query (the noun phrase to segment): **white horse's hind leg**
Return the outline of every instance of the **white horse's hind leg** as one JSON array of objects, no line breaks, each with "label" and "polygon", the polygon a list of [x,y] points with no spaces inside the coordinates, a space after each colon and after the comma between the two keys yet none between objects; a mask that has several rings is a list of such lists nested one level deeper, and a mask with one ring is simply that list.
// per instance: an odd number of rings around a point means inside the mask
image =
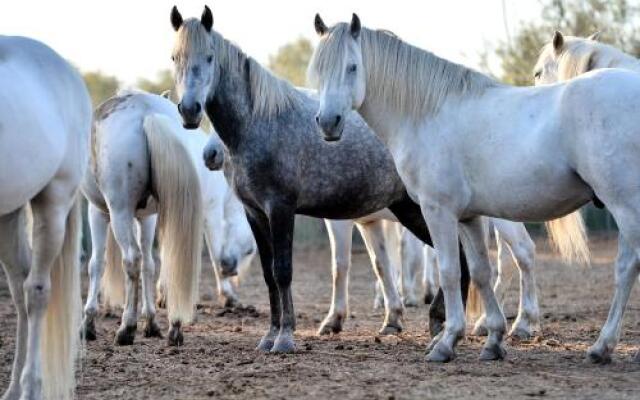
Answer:
[{"label": "white horse's hind leg", "polygon": [[470,275],[480,294],[483,300],[486,316],[485,325],[488,331],[488,338],[480,356],[481,360],[490,360],[503,359],[506,354],[502,344],[503,339],[506,329],[506,320],[496,299],[491,283],[491,278],[492,272],[486,244],[484,228],[481,218],[474,218],[473,220],[460,224],[461,228],[463,247],[468,258]]},{"label": "white horse's hind leg", "polygon": [[31,254],[25,227],[24,209],[0,217],[0,261],[5,271],[13,301],[16,308],[17,316],[16,343],[11,378],[10,382],[1,400],[17,400],[20,396],[20,377],[24,366],[26,355],[26,342],[28,333],[27,322],[27,314],[23,288],[24,283],[29,271]]},{"label": "white horse's hind leg", "polygon": [[348,285],[349,271],[351,263],[351,254],[353,221],[349,220],[337,221],[325,220],[325,222],[329,236],[331,248],[333,284],[332,301],[329,312],[321,324],[318,330],[318,335],[324,335],[332,333],[338,333],[342,330],[344,322],[348,312]]},{"label": "white horse's hind leg", "polygon": [[139,284],[141,253],[135,239],[134,228],[134,219],[132,213],[128,211],[118,210],[111,209],[111,226],[116,240],[121,250],[124,273],[126,277],[125,284],[125,303],[122,318],[121,325],[116,334],[115,342],[119,345],[130,345],[134,343],[135,333],[137,326],[137,308],[139,293]]},{"label": "white horse's hind leg", "polygon": [[139,222],[139,241],[142,254],[142,307],[142,316],[145,320],[144,337],[156,337],[163,338],[160,329],[155,321],[156,314],[154,288],[155,274],[155,263],[153,257],[153,245],[155,234],[157,215],[156,214],[145,217]]},{"label": "white horse's hind leg", "polygon": [[423,249],[423,284],[425,291],[424,300],[425,304],[431,304],[438,290],[437,279],[437,275],[438,271],[436,254],[434,249],[424,244]]},{"label": "white horse's hind leg", "polygon": [[418,307],[418,299],[416,293],[416,285],[422,264],[423,252],[422,248],[423,246],[422,242],[409,231],[406,229],[402,229],[401,240],[401,292],[404,305],[408,307]]},{"label": "white horse's hind leg", "polygon": [[89,287],[86,303],[84,309],[84,317],[81,328],[83,337],[87,340],[96,340],[95,318],[98,312],[98,297],[100,290],[100,284],[104,270],[104,256],[107,231],[109,228],[109,223],[108,216],[103,213],[90,203],[88,207],[89,220],[92,242],[92,254],[88,265]]},{"label": "white horse's hind leg", "polygon": [[402,325],[401,321],[403,312],[403,306],[395,281],[396,274],[390,260],[385,244],[385,240],[381,221],[376,221],[365,224],[357,224],[359,230],[365,242],[372,264],[375,273],[381,285],[383,290],[385,309],[385,318],[383,327],[380,331],[381,334],[394,334],[402,331]]}]

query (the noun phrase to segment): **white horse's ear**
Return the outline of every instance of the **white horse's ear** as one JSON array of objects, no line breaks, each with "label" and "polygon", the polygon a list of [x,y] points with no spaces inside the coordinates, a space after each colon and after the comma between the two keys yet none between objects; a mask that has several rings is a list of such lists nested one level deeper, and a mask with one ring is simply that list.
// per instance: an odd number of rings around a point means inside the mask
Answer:
[{"label": "white horse's ear", "polygon": [[597,31],[588,37],[589,40],[595,41],[599,41],[601,36],[601,31]]},{"label": "white horse's ear", "polygon": [[204,10],[201,17],[201,22],[202,24],[205,28],[207,32],[210,32],[212,28],[213,24],[213,17],[212,13],[210,9],[207,5],[204,5]]},{"label": "white horse's ear", "polygon": [[350,31],[351,35],[355,38],[358,38],[359,35],[361,30],[361,23],[359,18],[357,14],[353,13],[351,22],[350,27]]},{"label": "white horse's ear", "polygon": [[177,6],[173,6],[170,17],[171,23],[175,31],[178,31],[181,26],[183,23],[183,19],[180,13],[177,8]]},{"label": "white horse's ear", "polygon": [[557,31],[555,31],[552,40],[552,44],[554,49],[556,53],[560,53],[564,45],[564,38],[561,32]]},{"label": "white horse's ear", "polygon": [[324,22],[320,16],[317,12],[314,19],[314,26],[317,33],[321,36],[325,34],[329,29]]},{"label": "white horse's ear", "polygon": [[161,93],[161,96],[167,99],[170,99],[171,94],[171,90],[166,90]]}]

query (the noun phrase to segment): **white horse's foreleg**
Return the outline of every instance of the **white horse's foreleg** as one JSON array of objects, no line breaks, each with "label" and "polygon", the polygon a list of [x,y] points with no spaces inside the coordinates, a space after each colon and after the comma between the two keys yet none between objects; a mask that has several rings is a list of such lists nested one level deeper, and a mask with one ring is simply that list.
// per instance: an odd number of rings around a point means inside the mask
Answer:
[{"label": "white horse's foreleg", "polygon": [[24,286],[28,319],[28,331],[27,352],[25,364],[20,381],[22,390],[22,399],[42,399],[42,362],[41,355],[44,317],[49,301],[51,293],[51,270],[54,261],[61,252],[65,236],[66,222],[71,206],[72,193],[68,193],[63,186],[53,183],[31,201],[33,216],[33,262]]},{"label": "white horse's foreleg", "polygon": [[385,318],[383,327],[380,331],[381,334],[393,334],[402,331],[402,323],[403,305],[396,285],[395,278],[396,274],[390,260],[385,243],[385,239],[381,220],[364,224],[356,224],[365,242],[372,264],[374,271],[381,285],[383,290],[385,310]]},{"label": "white horse's foreleg", "polygon": [[[223,241],[230,239],[224,237],[224,216],[222,207],[218,207],[206,211],[204,223],[205,235],[205,239],[212,265],[218,298],[222,300],[225,306],[232,306],[239,303],[239,299],[232,281],[233,277],[222,277],[221,264]],[[207,288],[208,294],[213,298],[210,288]]]},{"label": "white horse's foreleg", "polygon": [[427,245],[423,245],[423,284],[425,291],[424,300],[425,304],[431,304],[438,290],[437,277],[438,271],[436,254],[434,249]]},{"label": "white horse's foreleg", "polygon": [[155,287],[154,283],[155,279],[155,262],[153,256],[153,246],[157,219],[157,215],[153,214],[142,219],[139,223],[139,241],[142,254],[142,262],[141,266],[142,272],[142,316],[145,320],[144,337],[162,337],[160,329],[155,321],[156,312],[155,301]]},{"label": "white horse's foreleg", "polygon": [[401,240],[401,291],[404,305],[408,307],[418,307],[418,302],[416,291],[416,285],[422,264],[423,252],[423,243],[407,229],[402,229]]},{"label": "white horse's foreleg", "polygon": [[445,328],[438,336],[434,338],[429,346],[430,351],[427,357],[427,361],[436,362],[447,362],[455,358],[455,345],[464,336],[465,328],[465,320],[460,283],[461,273],[459,262],[458,229],[458,219],[453,213],[440,206],[423,203],[421,208],[429,229],[437,255],[439,272],[439,282],[443,292],[446,312],[446,321]]},{"label": "white horse's foreleg", "polygon": [[98,297],[100,290],[100,284],[104,270],[104,256],[107,231],[109,228],[109,221],[108,216],[89,203],[88,208],[89,222],[92,241],[92,254],[88,265],[89,285],[88,293],[86,303],[84,309],[84,317],[81,328],[83,337],[87,340],[95,340],[97,336],[95,325],[95,318],[98,312]]},{"label": "white horse's foreleg", "polygon": [[134,343],[135,333],[137,326],[137,308],[139,293],[139,285],[141,254],[134,232],[134,218],[131,212],[126,210],[115,210],[110,208],[111,220],[111,225],[114,235],[123,256],[122,261],[126,279],[125,282],[125,303],[120,327],[117,332],[115,340],[117,345],[130,345]]},{"label": "white horse's foreleg", "polygon": [[353,224],[353,220],[325,220],[331,248],[333,285],[332,300],[329,312],[318,329],[318,335],[324,335],[332,333],[338,333],[342,330],[344,322],[348,312],[348,285],[349,271],[351,263],[351,253]]},{"label": "white horse's foreleg", "polygon": [[502,343],[506,329],[506,320],[499,305],[494,293],[491,282],[492,269],[488,254],[485,237],[485,229],[481,218],[477,217],[467,222],[461,224],[461,238],[463,243],[463,247],[469,261],[469,269],[471,277],[479,292],[483,301],[486,316],[485,323],[488,333],[488,338],[482,351],[480,358],[482,360],[492,360],[503,359],[506,354]]},{"label": "white horse's foreleg", "polygon": [[27,350],[26,346],[28,333],[27,320],[27,314],[23,286],[25,280],[29,272],[31,254],[26,231],[24,214],[25,210],[21,209],[10,214],[0,217],[0,263],[3,267],[8,281],[9,287],[17,313],[16,342],[11,378],[10,382],[1,400],[18,400],[21,394],[20,385],[20,377],[24,366]]}]

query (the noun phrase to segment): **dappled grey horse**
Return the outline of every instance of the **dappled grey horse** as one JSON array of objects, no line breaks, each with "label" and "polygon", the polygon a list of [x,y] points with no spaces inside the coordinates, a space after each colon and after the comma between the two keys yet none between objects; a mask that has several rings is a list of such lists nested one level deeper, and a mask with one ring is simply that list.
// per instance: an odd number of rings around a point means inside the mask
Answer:
[{"label": "dappled grey horse", "polygon": [[[197,128],[205,111],[228,150],[227,172],[231,184],[243,203],[257,243],[265,280],[268,287],[271,311],[270,327],[257,347],[262,351],[285,352],[294,351],[295,318],[291,290],[292,268],[292,244],[295,214],[334,219],[355,219],[388,207],[400,222],[423,241],[430,244],[431,240],[419,206],[410,199],[396,171],[389,153],[356,113],[347,115],[346,129],[352,132],[345,140],[334,144],[326,143],[317,132],[314,116],[319,103],[306,93],[295,89],[287,82],[277,78],[212,29],[213,17],[207,7],[201,18],[184,20],[174,6],[170,21],[177,33],[173,56],[177,89],[180,100],[179,107],[186,128]],[[442,325],[442,306],[432,316],[432,325]],[[468,285],[468,273],[463,273],[463,285]],[[466,271],[465,259],[461,256],[462,267]]]}]

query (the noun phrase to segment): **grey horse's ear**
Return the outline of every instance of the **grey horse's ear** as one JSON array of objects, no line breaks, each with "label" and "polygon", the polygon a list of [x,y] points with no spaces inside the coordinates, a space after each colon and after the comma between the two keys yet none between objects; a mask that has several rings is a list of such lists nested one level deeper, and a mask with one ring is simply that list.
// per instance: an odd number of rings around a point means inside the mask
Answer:
[{"label": "grey horse's ear", "polygon": [[210,32],[212,28],[213,24],[213,17],[212,13],[210,9],[207,5],[204,5],[204,10],[201,17],[201,22],[207,32]]},{"label": "grey horse's ear", "polygon": [[554,49],[556,53],[560,53],[564,45],[564,38],[561,32],[557,31],[555,31],[552,40],[552,44]]},{"label": "grey horse's ear", "polygon": [[601,37],[601,31],[597,31],[595,32],[586,39],[588,39],[594,41],[599,41]]},{"label": "grey horse's ear", "polygon": [[171,11],[170,19],[171,21],[172,26],[176,32],[177,32],[183,23],[183,19],[180,13],[177,8],[178,7],[174,5]]},{"label": "grey horse's ear", "polygon": [[352,18],[350,25],[350,32],[354,39],[358,38],[359,35],[361,30],[361,23],[359,18],[357,14],[353,13]]},{"label": "grey horse's ear", "polygon": [[161,93],[161,96],[167,99],[170,99],[171,94],[171,90],[166,90]]},{"label": "grey horse's ear", "polygon": [[314,19],[314,26],[317,33],[321,36],[328,32],[329,29],[324,22],[320,16],[317,12]]}]

